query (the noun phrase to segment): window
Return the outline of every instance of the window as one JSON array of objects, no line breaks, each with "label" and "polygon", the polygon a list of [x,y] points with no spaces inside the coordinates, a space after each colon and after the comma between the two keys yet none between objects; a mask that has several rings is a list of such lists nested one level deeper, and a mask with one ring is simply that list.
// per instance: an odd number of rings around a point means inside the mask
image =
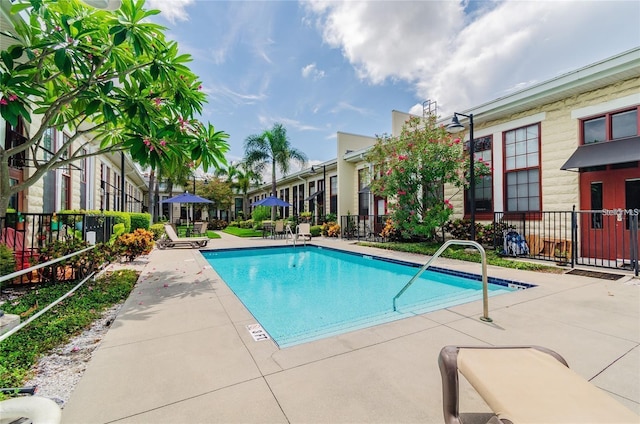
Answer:
[{"label": "window", "polygon": [[331,177],[330,178],[330,213],[335,214],[337,214],[337,195],[338,197],[337,188],[337,176],[333,176]]},{"label": "window", "polygon": [[[67,164],[62,166],[61,170],[62,172],[61,184],[60,197],[60,207],[67,210],[71,209],[71,164]],[[61,159],[64,160],[68,160],[70,156],[70,148],[67,148],[63,153]],[[63,145],[69,141],[69,136],[63,133]]]},{"label": "window", "polygon": [[[43,180],[43,213],[51,213],[56,211],[57,182],[56,179],[56,172],[53,168],[45,173]],[[44,133],[42,139],[43,159],[46,161],[50,161],[56,148],[56,132],[54,128],[47,128]]]},{"label": "window", "polygon": [[298,193],[298,212],[302,212],[306,209],[304,209],[305,189],[304,191],[305,185],[300,183]]},{"label": "window", "polygon": [[541,211],[540,182],[540,167],[539,163],[540,149],[539,124],[533,125],[509,131],[504,134],[506,183],[506,211],[512,212],[533,211]]},{"label": "window", "polygon": [[[88,158],[84,157],[80,161],[80,209],[87,209],[87,162]],[[88,153],[86,149],[82,149],[81,155],[85,156]]]},{"label": "window", "polygon": [[363,216],[369,216],[369,202],[371,191],[367,188],[370,182],[368,170],[369,169],[363,168],[358,170],[358,215]]},{"label": "window", "polygon": [[638,110],[638,106],[633,109],[606,114],[602,116],[595,117],[582,121],[582,140],[583,144],[588,144],[619,139],[639,135]]},{"label": "window", "polygon": [[293,216],[297,216],[298,214],[298,187],[296,184],[293,188],[292,192],[293,200],[292,204],[293,206]]},{"label": "window", "polygon": [[[492,174],[475,178],[475,196],[474,201],[476,213],[493,213],[493,181]],[[492,162],[492,136],[488,136],[476,139],[474,142],[475,148],[474,157],[476,161],[481,160],[491,166]],[[465,213],[468,214],[470,213],[468,190],[465,190]]]},{"label": "window", "polygon": [[[313,181],[308,183],[309,187],[309,196],[311,196],[314,192],[315,194],[315,181]],[[315,210],[315,203],[316,203],[315,199],[311,199],[310,201],[309,199],[309,212],[312,212],[312,214]]]}]

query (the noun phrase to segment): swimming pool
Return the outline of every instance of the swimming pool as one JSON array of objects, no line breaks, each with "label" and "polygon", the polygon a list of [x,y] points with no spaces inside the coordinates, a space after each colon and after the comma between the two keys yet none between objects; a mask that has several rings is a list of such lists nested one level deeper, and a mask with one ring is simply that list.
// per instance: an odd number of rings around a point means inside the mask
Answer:
[{"label": "swimming pool", "polygon": [[[276,343],[281,347],[285,347],[456,305],[482,299],[482,287],[481,276],[433,268],[426,271],[397,301],[397,311],[393,311],[393,298],[418,270],[421,265],[315,246],[309,245],[303,247],[272,247],[203,251],[203,255]],[[489,297],[528,287],[527,284],[501,280],[489,279]]]}]

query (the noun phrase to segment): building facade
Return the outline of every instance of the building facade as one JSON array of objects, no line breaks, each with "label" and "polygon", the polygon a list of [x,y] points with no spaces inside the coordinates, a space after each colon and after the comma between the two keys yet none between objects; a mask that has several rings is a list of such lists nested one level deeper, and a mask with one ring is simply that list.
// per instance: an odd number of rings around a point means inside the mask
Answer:
[{"label": "building facade", "polygon": [[[640,48],[636,48],[487,103],[460,112],[474,117],[474,156],[492,164],[492,174],[477,179],[474,191],[475,217],[480,222],[489,223],[499,219],[516,219],[525,223],[535,223],[537,229],[528,231],[534,236],[552,238],[542,234],[547,226],[554,226],[554,232],[570,238],[571,222],[566,220],[548,223],[549,213],[574,210],[585,212],[579,218],[580,256],[594,255],[626,257],[634,243],[611,247],[633,238],[629,225],[632,216],[640,211]],[[386,213],[386,199],[376,197],[368,189],[371,164],[366,161],[366,155],[376,138],[360,135],[337,133],[337,159],[327,162],[331,164],[332,191],[338,194],[331,205],[325,197],[325,208],[335,210],[339,218],[349,215],[380,217]],[[471,215],[468,191],[444,186],[444,196],[454,205],[454,218],[467,218]],[[310,169],[278,180],[279,197],[286,196],[295,184],[304,186],[308,198]],[[398,136],[409,114],[392,110],[392,136]],[[251,193],[255,201],[267,194],[269,189],[264,187]],[[616,222],[607,227],[604,221],[608,210]],[[313,208],[310,204],[296,205],[296,211]],[[543,246],[544,239],[531,243]],[[469,119],[460,121],[469,128]],[[469,131],[465,131],[466,141],[468,146]],[[450,118],[440,122],[446,126]]]}]

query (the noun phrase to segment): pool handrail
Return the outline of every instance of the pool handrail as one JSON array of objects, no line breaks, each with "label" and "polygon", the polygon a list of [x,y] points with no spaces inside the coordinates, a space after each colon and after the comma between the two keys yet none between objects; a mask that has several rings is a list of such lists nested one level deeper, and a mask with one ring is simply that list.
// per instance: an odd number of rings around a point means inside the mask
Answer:
[{"label": "pool handrail", "polygon": [[488,314],[488,287],[487,274],[486,253],[483,247],[477,242],[469,240],[447,240],[435,253],[421,268],[411,279],[396,295],[393,299],[393,311],[397,312],[396,301],[431,264],[436,259],[451,245],[465,245],[474,247],[481,253],[482,267],[483,299],[483,315],[480,319],[487,322],[492,322],[492,320]]}]

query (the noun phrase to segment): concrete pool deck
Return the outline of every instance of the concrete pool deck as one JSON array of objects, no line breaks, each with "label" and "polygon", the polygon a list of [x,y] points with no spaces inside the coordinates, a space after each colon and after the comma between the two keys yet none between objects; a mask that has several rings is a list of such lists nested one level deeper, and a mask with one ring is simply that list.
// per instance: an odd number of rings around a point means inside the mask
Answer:
[{"label": "concrete pool deck", "polygon": [[[624,274],[624,278],[614,281],[578,276],[521,271],[489,266],[489,276],[534,283],[539,287],[490,298],[488,311],[493,323],[481,322],[482,300],[279,350],[272,340],[254,341],[246,326],[257,322],[203,258],[197,249],[178,248],[152,251],[137,283],[90,362],[86,371],[63,410],[64,423],[443,423],[441,385],[437,356],[444,345],[543,345],[563,355],[572,369],[639,415],[640,409],[640,280],[627,273],[603,269],[597,271]],[[427,259],[423,256],[356,246],[350,241],[317,238],[311,243],[422,263]],[[462,379],[460,410],[472,421],[490,411],[478,394]],[[208,249],[284,245],[285,240],[243,239],[223,234],[223,238],[209,241]],[[434,265],[480,274],[480,265],[440,258]]]}]

